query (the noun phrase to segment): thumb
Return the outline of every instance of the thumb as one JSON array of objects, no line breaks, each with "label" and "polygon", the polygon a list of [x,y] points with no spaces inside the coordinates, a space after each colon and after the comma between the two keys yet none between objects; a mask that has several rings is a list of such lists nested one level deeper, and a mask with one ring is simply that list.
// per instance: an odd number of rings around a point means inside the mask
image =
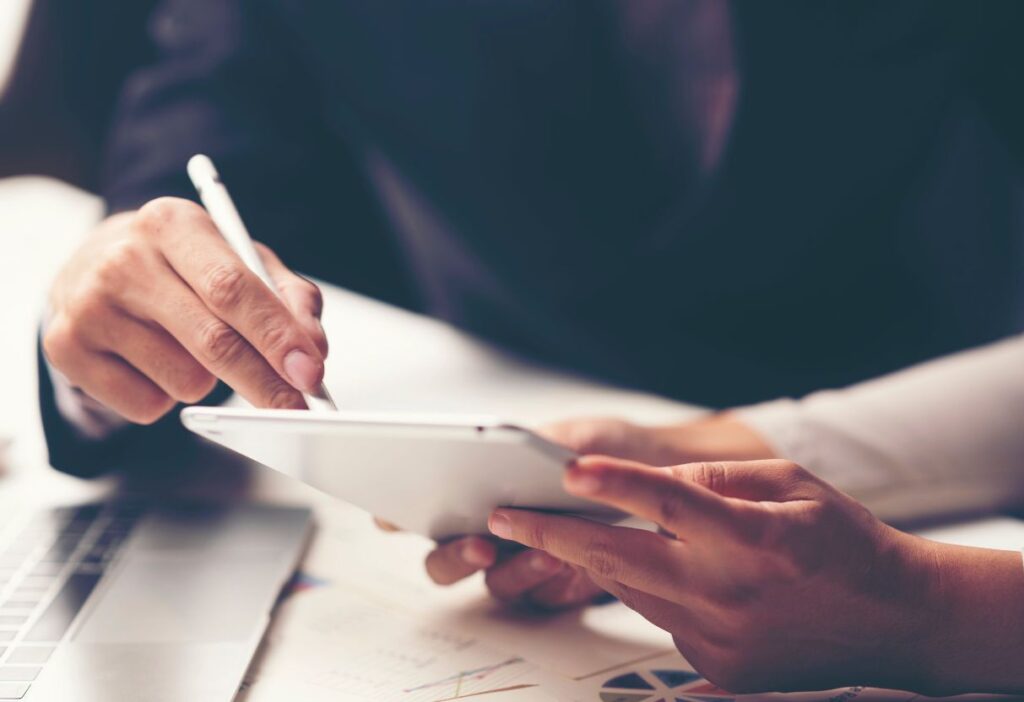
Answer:
[{"label": "thumb", "polygon": [[289,269],[270,248],[262,244],[256,243],[257,249],[271,278],[274,282],[283,301],[326,359],[328,351],[328,342],[320,321],[323,305],[323,299],[320,289],[310,281]]},{"label": "thumb", "polygon": [[783,502],[813,498],[819,495],[821,482],[807,471],[795,463],[784,460],[766,460],[730,462],[702,462],[678,465],[668,468],[677,479],[697,484],[722,496],[746,500]]}]

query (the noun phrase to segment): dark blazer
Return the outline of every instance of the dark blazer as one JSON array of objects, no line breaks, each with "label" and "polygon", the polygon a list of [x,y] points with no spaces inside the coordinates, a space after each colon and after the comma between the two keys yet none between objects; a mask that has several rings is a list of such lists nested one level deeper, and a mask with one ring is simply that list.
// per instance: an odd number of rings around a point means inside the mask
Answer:
[{"label": "dark blazer", "polygon": [[[724,157],[711,175],[697,181],[680,177],[671,151],[648,130],[610,43],[613,0],[372,0],[165,0],[149,24],[160,57],[126,82],[112,132],[104,191],[112,210],[130,209],[161,194],[194,198],[183,165],[197,151],[212,155],[254,232],[299,270],[434,314],[532,357],[608,380],[720,408],[848,384],[1016,332],[1021,318],[1020,158],[1024,154],[1019,3],[736,1],[730,6],[740,92]],[[61,468],[89,471],[120,459],[111,455],[58,461]],[[47,421],[51,444],[71,439],[53,415]]]}]

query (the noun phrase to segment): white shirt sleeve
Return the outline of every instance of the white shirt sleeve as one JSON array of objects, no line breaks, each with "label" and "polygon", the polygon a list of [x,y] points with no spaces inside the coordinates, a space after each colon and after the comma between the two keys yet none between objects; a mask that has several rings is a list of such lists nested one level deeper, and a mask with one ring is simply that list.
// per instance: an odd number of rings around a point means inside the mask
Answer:
[{"label": "white shirt sleeve", "polygon": [[1024,335],[950,356],[841,390],[817,392],[800,400],[782,399],[737,410],[740,417],[763,436],[779,455],[793,460],[861,501],[884,519],[906,519],[953,512],[989,509],[1024,503]]}]

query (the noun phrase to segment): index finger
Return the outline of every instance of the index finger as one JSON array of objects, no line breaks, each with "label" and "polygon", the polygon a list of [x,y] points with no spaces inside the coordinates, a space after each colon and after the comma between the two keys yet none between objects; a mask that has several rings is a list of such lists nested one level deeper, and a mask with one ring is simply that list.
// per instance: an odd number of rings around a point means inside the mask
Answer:
[{"label": "index finger", "polygon": [[[168,203],[156,200],[139,211],[140,220],[157,238],[161,252],[172,268],[195,292],[212,313],[240,334],[267,362],[279,375],[297,389],[313,392],[322,380],[324,366],[322,353],[287,307],[267,285],[247,267],[222,237],[207,213],[197,205],[185,201]],[[205,359],[215,364],[218,359]]]},{"label": "index finger", "polygon": [[516,509],[503,508],[493,511],[488,526],[495,535],[548,553],[558,559],[581,567],[600,579],[616,581],[665,598],[678,600],[681,592],[687,591],[691,578],[681,566],[683,551],[688,547],[684,543],[644,530],[626,527],[614,527],[580,518]]},{"label": "index finger", "polygon": [[599,456],[587,456],[578,460],[567,469],[564,478],[565,489],[573,494],[611,506],[650,521],[674,534],[710,533],[713,537],[732,533],[750,523],[752,509],[743,509],[741,501],[723,497],[701,485],[678,478],[671,468],[657,468],[629,461]]}]

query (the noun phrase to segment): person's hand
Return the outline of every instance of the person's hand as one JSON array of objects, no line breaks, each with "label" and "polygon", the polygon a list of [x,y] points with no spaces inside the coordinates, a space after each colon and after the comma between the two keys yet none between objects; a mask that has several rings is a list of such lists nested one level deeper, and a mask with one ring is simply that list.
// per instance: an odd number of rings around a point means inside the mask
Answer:
[{"label": "person's hand", "polygon": [[[758,435],[729,414],[707,416],[687,423],[661,426],[645,426],[614,418],[588,418],[567,420],[539,428],[539,434],[580,454],[600,454],[632,459],[660,465],[698,459],[706,456],[727,457],[771,457],[771,451]],[[526,604],[545,609],[561,609],[595,602],[604,593],[582,570],[534,550],[512,549],[492,539],[474,536],[455,540],[441,545],[430,554],[426,562],[428,573],[437,584],[449,585],[482,570],[486,572],[485,581],[492,595],[505,602]]]},{"label": "person's hand", "polygon": [[[510,509],[496,510],[490,520],[491,531],[498,537],[549,553],[552,557],[585,569],[591,578],[656,625],[672,633],[679,651],[708,679],[733,692],[827,689],[850,684],[933,690],[938,678],[925,653],[934,641],[971,640],[957,656],[989,659],[979,663],[992,677],[994,655],[1007,659],[1020,654],[1022,624],[1008,636],[1006,623],[992,623],[973,641],[962,632],[973,628],[969,618],[956,616],[955,598],[936,599],[938,564],[949,559],[947,548],[898,531],[881,523],[860,505],[789,461],[703,464],[658,468],[594,455],[580,459],[564,476],[568,492],[626,511],[658,524],[660,533],[605,525],[577,518]],[[1019,553],[985,552],[990,558],[987,574],[971,576],[988,590],[979,598],[990,610],[991,598],[1002,596],[1018,614],[1024,580]],[[961,563],[941,571],[948,582],[956,574],[978,571]],[[935,620],[957,624],[938,637],[930,627]],[[987,642],[985,636],[1012,642],[1007,653]],[[1007,661],[1004,682],[1020,665]],[[984,609],[971,617],[999,621]],[[956,557],[961,559],[982,549],[961,549]],[[986,655],[972,654],[979,645]]]},{"label": "person's hand", "polygon": [[[485,582],[492,596],[503,602],[530,606],[545,610],[558,610],[592,603],[606,593],[592,582],[582,569],[568,565],[544,553],[530,549],[525,550],[487,537],[469,536],[441,544],[427,556],[426,569],[432,580],[439,585],[450,585],[481,571],[485,571]],[[607,418],[589,418],[564,421],[541,428],[538,433],[579,453],[597,452],[628,457],[648,456],[648,442],[653,439],[647,428],[622,420]]]},{"label": "person's hand", "polygon": [[640,425],[617,418],[592,418],[572,419],[552,424],[537,430],[541,435],[582,455],[595,454],[631,459],[652,465],[673,465],[689,462],[719,460],[748,460],[774,458],[773,450],[757,433],[732,413],[724,412],[700,417],[694,420],[666,425]]},{"label": "person's hand", "polygon": [[208,394],[220,378],[257,407],[305,408],[300,391],[314,390],[322,380],[327,341],[319,322],[322,300],[315,285],[288,270],[268,247],[256,247],[283,298],[279,298],[232,252],[203,208],[187,200],[161,198],[132,213],[117,214],[99,225],[60,272],[50,294],[51,315],[42,342],[48,360],[74,384],[130,421],[151,424],[180,402],[197,402]]}]

